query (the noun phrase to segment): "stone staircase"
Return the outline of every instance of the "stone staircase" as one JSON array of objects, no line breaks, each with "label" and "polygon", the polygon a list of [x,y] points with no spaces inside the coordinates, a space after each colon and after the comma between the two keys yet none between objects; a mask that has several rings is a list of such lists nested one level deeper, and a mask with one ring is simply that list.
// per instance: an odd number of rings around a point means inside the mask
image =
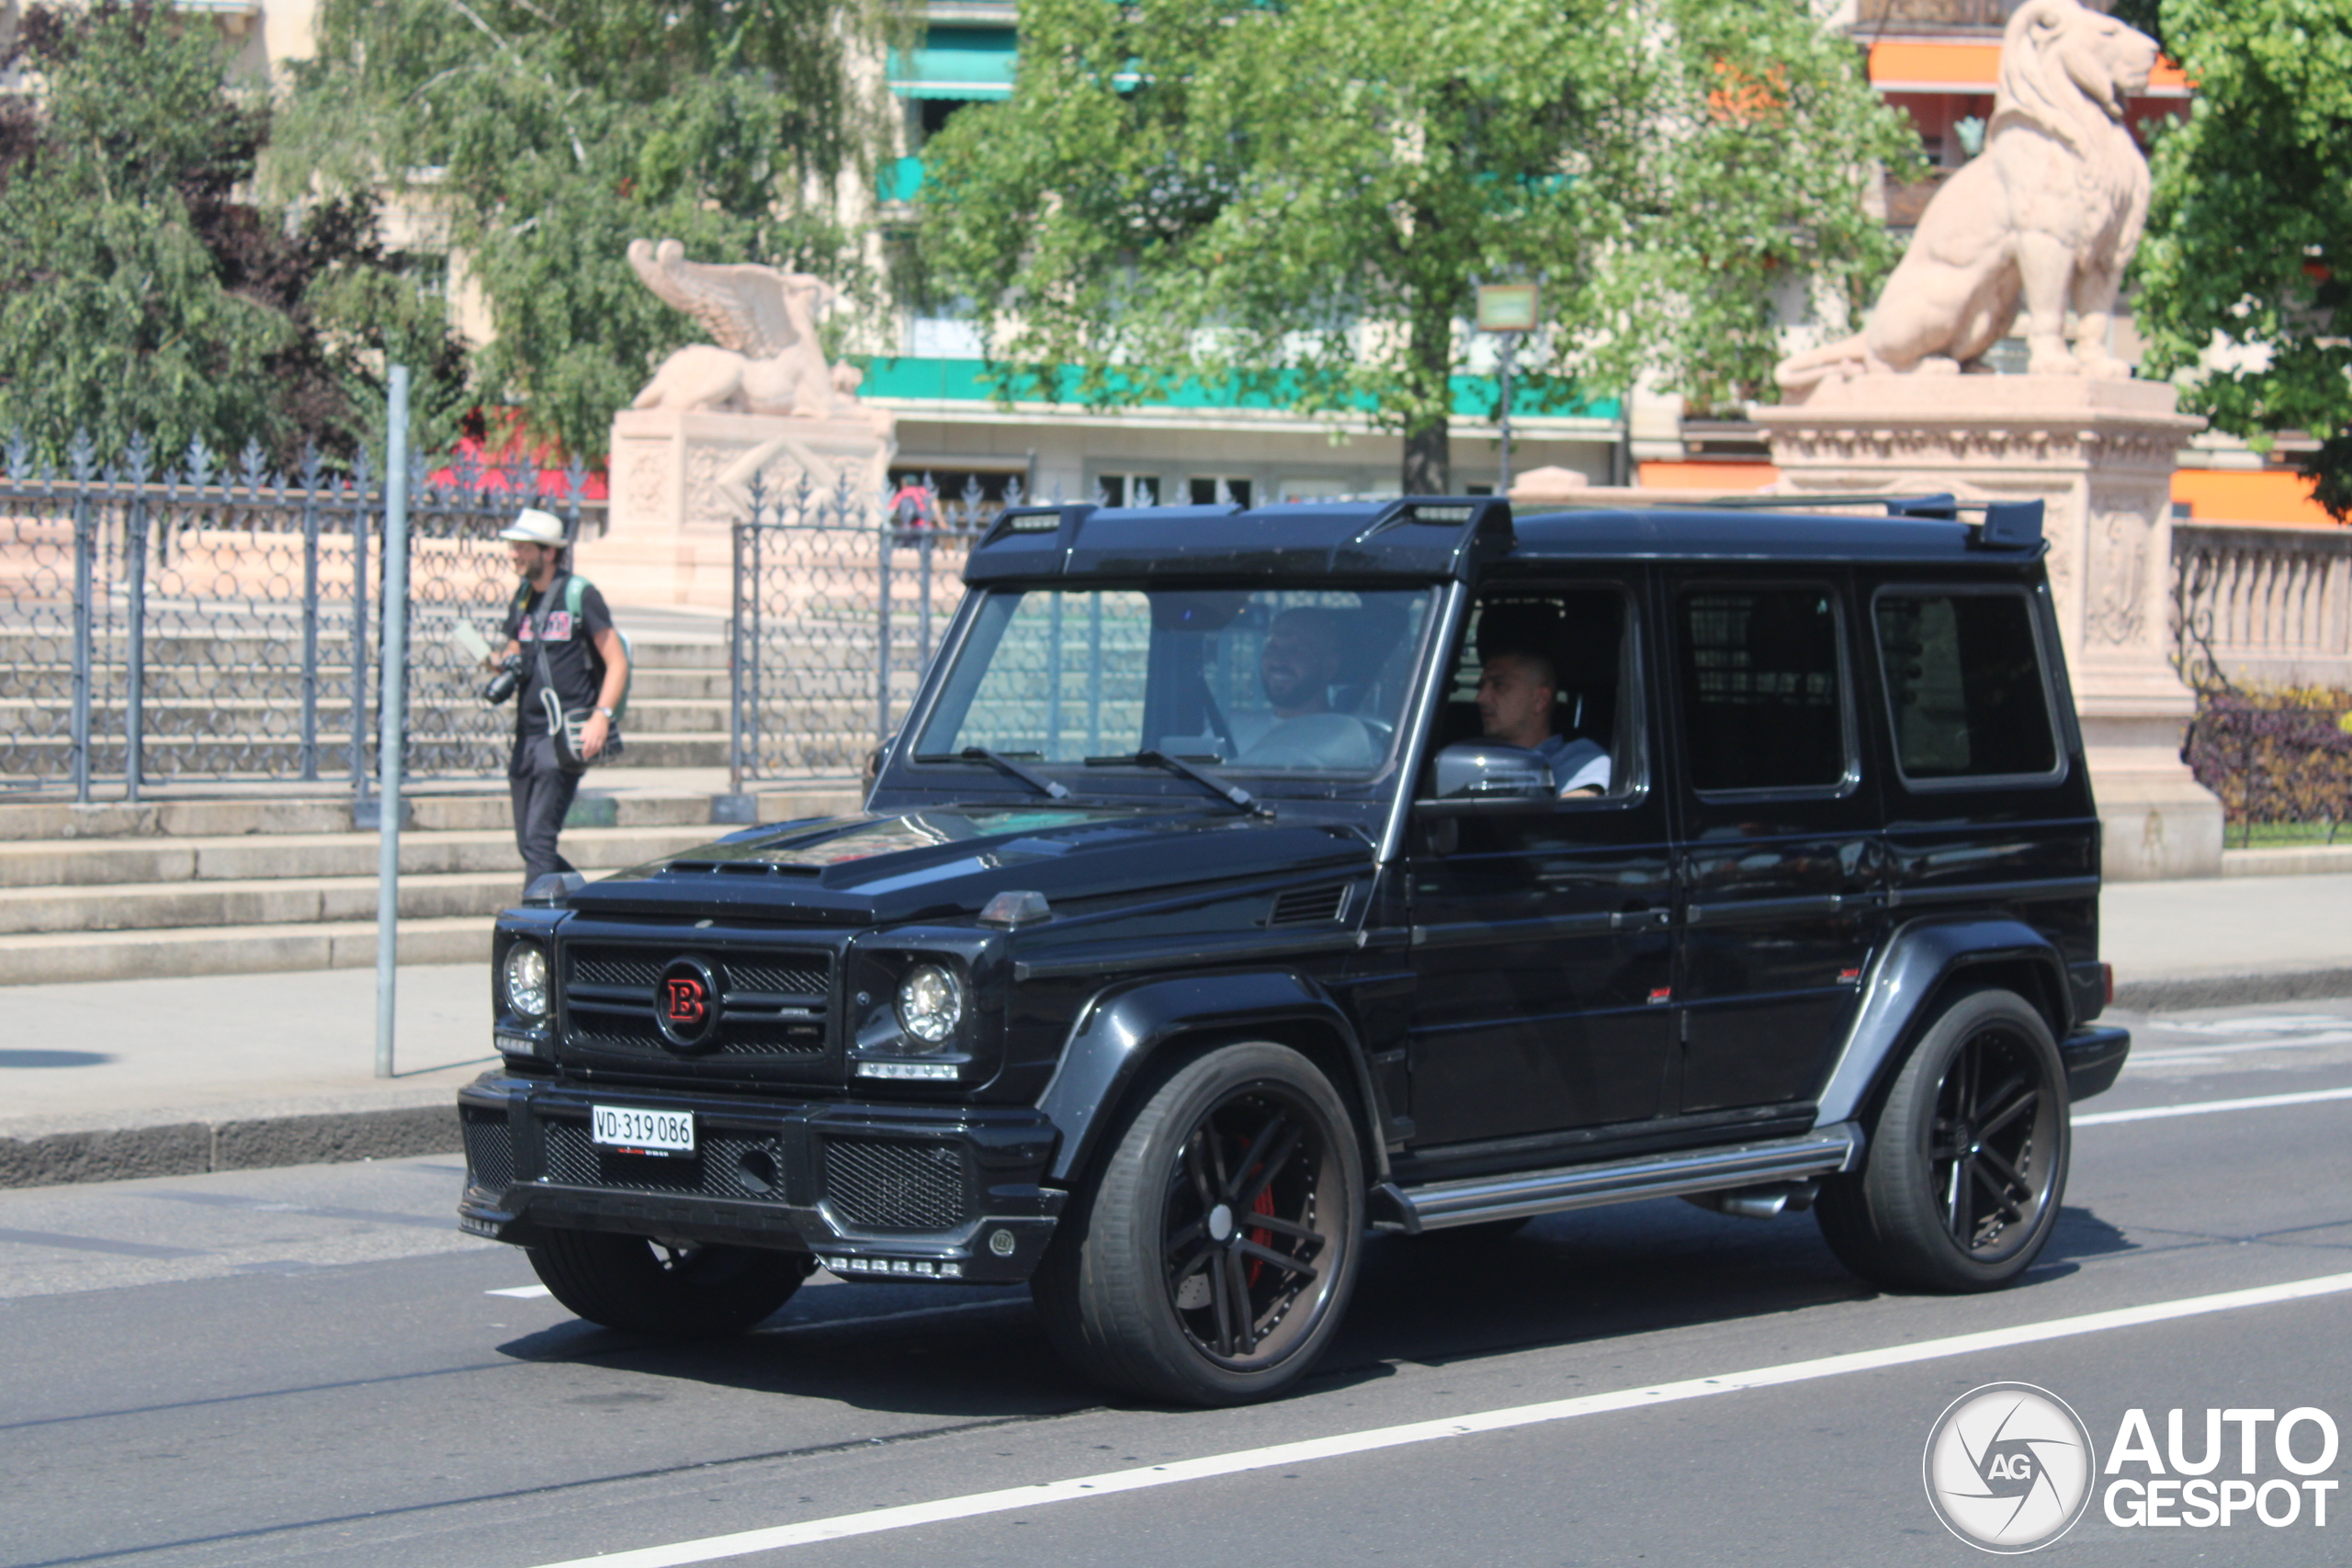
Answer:
[{"label": "stone staircase", "polygon": [[[137,806],[119,802],[119,783],[99,785],[100,804],[75,806],[50,792],[0,790],[0,985],[373,965],[380,842],[375,831],[356,831],[347,784],[166,784]],[[730,829],[714,821],[715,802],[727,791],[725,623],[631,613],[628,622],[639,658],[627,721],[628,761],[590,774],[561,840],[565,856],[594,875],[694,846]],[[401,845],[399,958],[403,964],[484,960],[492,914],[517,898],[522,880],[503,775],[467,780],[425,779],[409,792]],[[755,819],[776,820],[855,809],[861,791],[848,782],[763,792],[753,803]],[[347,709],[339,702],[320,704],[322,771],[344,766]],[[283,733],[266,733],[253,745],[291,747]],[[241,703],[284,702],[274,690]]]}]

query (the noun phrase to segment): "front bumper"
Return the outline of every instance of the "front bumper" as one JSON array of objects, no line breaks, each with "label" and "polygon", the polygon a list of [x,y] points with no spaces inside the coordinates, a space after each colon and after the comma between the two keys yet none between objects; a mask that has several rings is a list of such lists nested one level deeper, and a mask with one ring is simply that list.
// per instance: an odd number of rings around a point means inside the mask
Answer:
[{"label": "front bumper", "polygon": [[[1008,1284],[1027,1279],[1043,1253],[1068,1193],[1042,1184],[1059,1134],[1035,1110],[808,1102],[561,1085],[491,1072],[458,1093],[469,1175],[458,1222],[469,1233],[526,1247],[547,1229],[585,1229],[808,1253],[838,1273]],[[665,1158],[614,1153],[589,1141],[592,1103],[695,1114],[697,1155]]]}]

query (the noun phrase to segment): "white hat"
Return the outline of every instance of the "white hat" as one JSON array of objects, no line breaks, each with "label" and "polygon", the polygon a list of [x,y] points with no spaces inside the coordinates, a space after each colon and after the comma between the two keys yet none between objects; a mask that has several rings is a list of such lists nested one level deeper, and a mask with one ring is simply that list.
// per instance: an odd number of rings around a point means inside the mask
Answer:
[{"label": "white hat", "polygon": [[535,509],[526,509],[519,513],[511,525],[497,536],[503,540],[561,547],[567,543],[565,527],[561,520],[549,513]]}]

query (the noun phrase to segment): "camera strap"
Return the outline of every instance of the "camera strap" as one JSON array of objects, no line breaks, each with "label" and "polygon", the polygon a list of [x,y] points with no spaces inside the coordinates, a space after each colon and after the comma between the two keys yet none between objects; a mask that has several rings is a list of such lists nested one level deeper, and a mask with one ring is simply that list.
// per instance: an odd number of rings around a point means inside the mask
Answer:
[{"label": "camera strap", "polygon": [[595,760],[580,755],[580,732],[592,710],[567,713],[553,680],[551,667],[546,652],[546,633],[548,620],[571,575],[566,571],[550,582],[533,622],[533,639],[540,684],[539,696],[559,764],[567,772],[582,772],[618,749],[617,725],[608,725],[607,742]]}]

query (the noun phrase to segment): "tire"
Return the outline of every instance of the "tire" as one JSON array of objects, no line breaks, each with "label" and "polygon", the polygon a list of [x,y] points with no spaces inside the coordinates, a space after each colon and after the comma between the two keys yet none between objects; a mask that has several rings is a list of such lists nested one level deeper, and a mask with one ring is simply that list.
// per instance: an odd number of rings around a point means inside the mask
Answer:
[{"label": "tire", "polygon": [[1108,1154],[1098,1179],[1080,1193],[1033,1281],[1033,1292],[1057,1348],[1082,1375],[1117,1391],[1187,1405],[1229,1405],[1270,1398],[1312,1367],[1338,1327],[1355,1280],[1363,1224],[1362,1156],[1347,1109],[1322,1072],[1295,1050],[1257,1042],[1216,1049],[1181,1066],[1148,1095]]},{"label": "tire", "polygon": [[2011,991],[1989,989],[1967,993],[1953,1001],[1926,1032],[1895,1076],[1871,1123],[1862,1168],[1826,1182],[1815,1209],[1823,1233],[1841,1263],[1866,1279],[1893,1289],[1962,1293],[2010,1283],[2038,1258],[2057,1221],[2070,1159],[2070,1108],[2063,1066],[2047,1024],[2038,1011]]},{"label": "tire", "polygon": [[608,1328],[674,1338],[718,1337],[741,1333],[776,1312],[793,1294],[808,1270],[809,1260],[800,1255],[735,1247],[667,1243],[639,1236],[577,1230],[551,1230],[527,1250],[534,1269],[558,1301],[579,1317]]}]

